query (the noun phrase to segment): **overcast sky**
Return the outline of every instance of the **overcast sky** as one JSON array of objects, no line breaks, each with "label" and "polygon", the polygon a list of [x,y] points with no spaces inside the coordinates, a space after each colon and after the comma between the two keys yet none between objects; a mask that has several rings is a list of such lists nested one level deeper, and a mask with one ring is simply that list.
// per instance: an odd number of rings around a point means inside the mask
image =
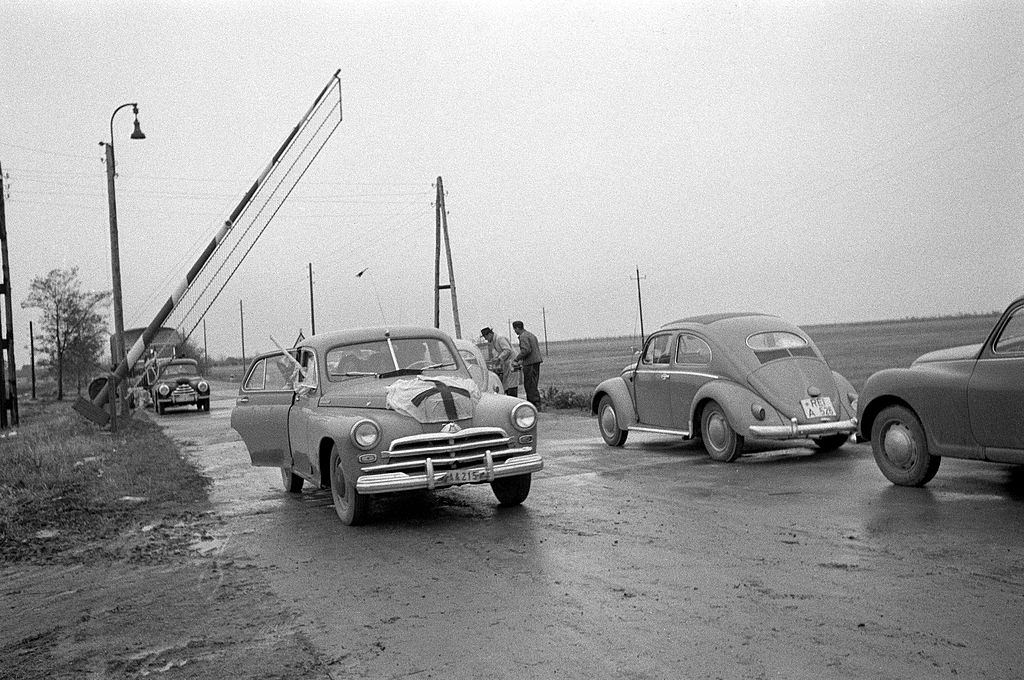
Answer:
[{"label": "overcast sky", "polygon": [[[113,119],[125,327],[145,326],[335,71],[339,69],[345,119],[206,319],[211,355],[240,354],[239,304],[245,309],[246,354],[272,348],[269,335],[288,342],[310,327],[308,267],[312,262],[317,331],[361,325],[433,323],[434,181],[443,176],[463,336],[519,318],[551,339],[638,334],[636,267],[640,268],[645,330],[687,315],[755,309],[807,324],[996,310],[1024,291],[1024,8],[1017,2],[396,3],[175,2],[143,3],[6,1],[0,5],[0,155],[5,183],[18,364],[27,362],[29,281],[56,267],[78,266],[85,289],[111,287],[109,228],[103,148],[115,107],[137,100],[145,141],[133,141],[130,108]],[[444,295],[442,326],[452,332],[450,297]]]}]

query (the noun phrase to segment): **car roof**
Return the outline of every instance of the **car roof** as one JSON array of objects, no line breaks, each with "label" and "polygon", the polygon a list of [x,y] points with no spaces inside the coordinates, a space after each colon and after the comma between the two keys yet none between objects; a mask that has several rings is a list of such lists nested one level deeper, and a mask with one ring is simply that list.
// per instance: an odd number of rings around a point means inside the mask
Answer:
[{"label": "car roof", "polygon": [[688,316],[669,323],[662,326],[663,329],[676,328],[688,324],[694,324],[702,326],[710,326],[719,322],[729,320],[732,318],[741,318],[747,316],[771,316],[771,314],[766,314],[759,311],[727,311],[727,312],[715,314],[702,314],[695,316]]},{"label": "car roof", "polygon": [[341,345],[379,340],[383,340],[389,336],[393,339],[408,338],[437,338],[443,340],[450,340],[450,336],[445,332],[435,328],[415,326],[396,326],[392,327],[374,327],[356,328],[322,333],[308,337],[299,343],[297,347],[308,347],[322,351]]}]

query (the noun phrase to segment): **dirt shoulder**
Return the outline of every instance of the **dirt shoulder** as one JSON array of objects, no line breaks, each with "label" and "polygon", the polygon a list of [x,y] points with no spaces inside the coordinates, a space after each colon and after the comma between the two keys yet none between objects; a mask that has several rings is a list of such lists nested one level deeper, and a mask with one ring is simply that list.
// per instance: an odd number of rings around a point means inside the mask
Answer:
[{"label": "dirt shoulder", "polygon": [[36,531],[6,547],[0,574],[0,675],[13,680],[35,678],[137,678],[156,674],[166,678],[327,678],[315,651],[295,625],[289,608],[275,596],[261,573],[249,565],[240,565],[217,549],[216,534],[222,530],[225,520],[212,510],[208,500],[190,501],[186,508],[169,502],[136,513],[117,534],[83,539],[75,527],[99,525],[86,506],[63,507],[51,528]]}]

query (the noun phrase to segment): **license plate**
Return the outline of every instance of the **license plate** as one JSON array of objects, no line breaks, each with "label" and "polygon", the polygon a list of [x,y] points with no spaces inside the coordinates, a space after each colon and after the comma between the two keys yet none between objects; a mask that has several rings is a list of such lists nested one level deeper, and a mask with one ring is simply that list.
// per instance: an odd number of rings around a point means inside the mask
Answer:
[{"label": "license plate", "polygon": [[480,468],[473,470],[455,470],[449,471],[443,479],[443,483],[450,484],[454,484],[473,483],[478,482],[485,478],[486,472]]},{"label": "license plate", "polygon": [[831,398],[827,397],[817,397],[800,400],[806,418],[811,419],[825,417],[832,417],[836,416],[836,412],[832,403]]},{"label": "license plate", "polygon": [[188,395],[173,395],[171,400],[175,403],[190,403],[193,399]]}]

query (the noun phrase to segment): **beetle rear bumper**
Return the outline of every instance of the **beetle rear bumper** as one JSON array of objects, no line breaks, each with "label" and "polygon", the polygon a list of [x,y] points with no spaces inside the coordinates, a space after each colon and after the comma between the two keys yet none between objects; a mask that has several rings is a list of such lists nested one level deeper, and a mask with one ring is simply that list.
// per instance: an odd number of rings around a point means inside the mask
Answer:
[{"label": "beetle rear bumper", "polygon": [[848,420],[831,422],[800,424],[794,422],[787,425],[753,425],[748,428],[751,435],[764,438],[785,439],[826,436],[837,434],[851,434],[857,430],[857,421],[854,417]]},{"label": "beetle rear bumper", "polygon": [[500,463],[494,463],[488,454],[483,465],[460,469],[458,472],[474,472],[478,478],[473,481],[449,481],[450,470],[434,471],[432,461],[428,458],[425,473],[411,474],[400,472],[361,475],[356,482],[356,491],[361,494],[374,494],[421,489],[432,489],[466,483],[486,483],[498,478],[527,474],[539,471],[544,467],[540,454],[533,453],[526,455],[511,457]]}]

